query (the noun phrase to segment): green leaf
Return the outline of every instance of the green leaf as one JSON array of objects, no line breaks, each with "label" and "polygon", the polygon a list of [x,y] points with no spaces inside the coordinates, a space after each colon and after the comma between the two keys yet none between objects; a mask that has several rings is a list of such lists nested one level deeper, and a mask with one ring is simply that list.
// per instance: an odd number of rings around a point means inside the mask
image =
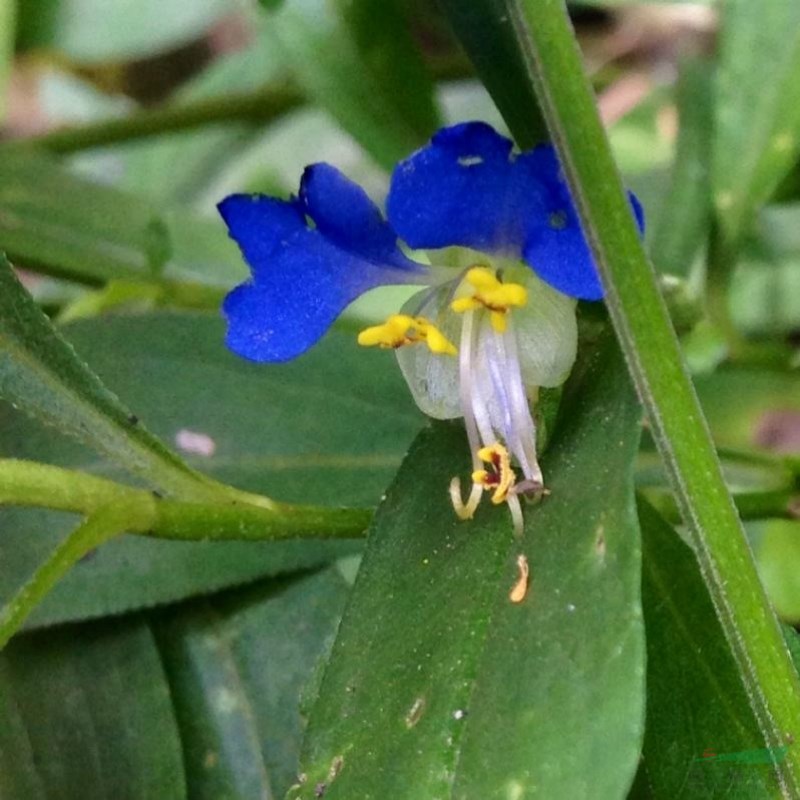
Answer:
[{"label": "green leaf", "polygon": [[407,22],[397,0],[293,0],[269,15],[269,28],[285,61],[309,96],[329,111],[350,134],[384,167],[389,168],[422,144],[439,127],[439,116],[433,100],[433,87],[409,32]]},{"label": "green leaf", "polygon": [[[514,540],[507,511],[485,504],[471,523],[457,521],[445,490],[451,475],[467,468],[466,439],[461,425],[439,423],[419,436],[376,518],[364,558],[311,718],[300,766],[308,778],[293,796],[330,798],[373,797],[505,798],[529,796],[585,798],[622,796],[635,772],[644,721],[644,645],[639,602],[639,544],[632,490],[633,462],[639,437],[639,411],[618,353],[605,347],[585,363],[578,381],[572,382],[560,426],[542,464],[551,495],[538,507],[526,509],[525,539]],[[525,554],[532,574],[526,598],[513,605],[508,595],[518,578],[516,560]]]},{"label": "green leaf", "polygon": [[109,798],[179,800],[185,796],[183,758],[168,686],[150,630],[141,621],[108,622],[19,637],[0,655],[0,795],[9,800],[44,800],[48,798]]},{"label": "green leaf", "polygon": [[652,242],[652,249],[657,266],[661,271],[684,277],[689,275],[695,259],[708,236],[711,220],[711,194],[709,168],[711,158],[713,91],[711,70],[709,65],[698,59],[684,62],[681,69],[677,100],[680,123],[677,151],[668,193],[657,222]]},{"label": "green leaf", "polygon": [[[740,677],[693,554],[676,533],[645,501],[639,504],[643,543],[643,581],[642,596],[647,632],[647,719],[642,769],[652,797],[667,800],[686,798],[770,798],[777,795],[777,779],[769,764],[769,752],[752,711]],[[755,763],[751,758],[757,751],[767,760]]]},{"label": "green leaf", "polygon": [[146,200],[72,175],[52,159],[41,154],[10,148],[0,153],[0,246],[15,263],[86,283],[99,283],[114,279],[152,281],[159,277],[187,280],[225,287],[244,277],[245,271],[235,246],[228,240],[223,227],[181,212],[160,213]]},{"label": "green leaf", "polygon": [[[182,451],[191,464],[221,480],[253,492],[269,489],[278,500],[316,505],[367,507],[376,505],[422,422],[391,354],[358,348],[353,334],[333,332],[301,360],[281,365],[255,365],[237,358],[223,348],[224,324],[214,315],[161,313],[86,321],[67,326],[66,333],[104,379],[163,440],[195,451]],[[360,542],[289,541],[277,543],[168,542],[126,536],[101,548],[74,568],[34,614],[33,625],[111,613],[162,603],[291,570],[319,565],[361,547]],[[40,510],[6,509],[0,511],[0,598],[7,599],[75,524],[67,515]],[[0,448],[3,454],[108,474],[109,469],[84,448],[0,407]]]},{"label": "green leaf", "polygon": [[730,294],[731,314],[738,328],[748,335],[764,337],[784,337],[800,327],[800,220],[800,207],[796,202],[786,205],[765,207],[757,216],[753,234],[743,244],[741,256],[731,279]]},{"label": "green leaf", "polygon": [[281,582],[262,584],[165,613],[155,630],[170,684],[184,746],[189,793],[192,798],[243,797],[281,797],[296,780],[302,727],[300,698],[334,634],[349,588],[336,569],[331,569]]},{"label": "green leaf", "polygon": [[0,0],[0,123],[2,123],[6,115],[7,106],[6,95],[13,66],[16,24],[17,4],[16,0]]},{"label": "green leaf", "polygon": [[717,445],[721,447],[743,450],[782,450],[787,453],[795,440],[796,416],[800,411],[800,377],[795,373],[749,366],[730,366],[696,378],[696,386]]},{"label": "green leaf", "polygon": [[788,623],[797,624],[800,620],[800,523],[796,520],[781,520],[775,519],[752,525],[750,529],[760,574],[770,597],[780,618]]},{"label": "green leaf", "polygon": [[19,283],[7,261],[0,255],[0,397],[50,425],[84,442],[128,471],[163,489],[191,496],[208,494],[206,479],[189,467],[144,428],[130,412],[77,355],[71,346],[53,326]]},{"label": "green leaf", "polygon": [[756,4],[746,0],[731,0],[723,5],[717,88],[712,174],[715,208],[729,239],[735,240],[749,223],[753,211],[766,201],[796,160],[800,141],[800,83],[796,80],[800,67],[800,4],[775,0]]},{"label": "green leaf", "polygon": [[[119,187],[146,196],[158,202],[192,201],[217,176],[221,168],[239,153],[243,145],[259,132],[260,120],[231,120],[225,125],[207,125],[200,129],[165,135],[117,148],[115,155],[121,160],[122,170]],[[251,44],[244,49],[216,59],[203,71],[171,96],[170,103],[174,109],[206,101],[211,103],[225,97],[238,96],[255,91],[271,82],[284,81],[282,61],[274,46],[272,32],[259,30]]]},{"label": "green leaf", "polygon": [[27,47],[59,49],[75,60],[85,62],[125,61],[151,56],[198,38],[217,20],[236,6],[231,0],[210,0],[199,6],[194,0],[172,0],[167,5],[155,0],[138,0],[134,4],[124,0],[24,0],[20,5],[22,42]]},{"label": "green leaf", "polygon": [[525,76],[523,62],[517,39],[509,23],[503,0],[440,0],[442,5],[458,38],[513,134],[518,146],[526,149],[548,138],[547,130],[538,108],[538,102],[535,92]]}]

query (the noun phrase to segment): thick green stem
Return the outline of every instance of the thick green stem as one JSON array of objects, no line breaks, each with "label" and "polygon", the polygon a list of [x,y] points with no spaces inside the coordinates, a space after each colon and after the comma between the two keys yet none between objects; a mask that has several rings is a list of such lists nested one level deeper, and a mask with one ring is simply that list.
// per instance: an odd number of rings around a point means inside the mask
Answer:
[{"label": "thick green stem", "polygon": [[[282,504],[225,486],[226,493],[203,502],[163,499],[149,491],[128,486],[87,474],[33,462],[0,458],[0,505],[34,506],[91,515],[110,505],[121,505],[141,512],[125,529],[130,532],[157,538],[189,540],[278,540],[292,538],[362,538],[374,513],[369,509],[330,508]],[[145,514],[147,521],[146,526],[135,522]]]},{"label": "thick green stem", "polygon": [[120,504],[99,509],[69,534],[44,563],[40,565],[28,581],[0,611],[0,650],[4,646],[44,597],[75,563],[90,551],[122,532],[128,527],[142,524],[146,527],[147,521],[140,508]]},{"label": "thick green stem", "polygon": [[768,748],[790,747],[786,758],[774,766],[784,797],[800,797],[800,684],[772,609],[756,573],[751,551],[725,483],[702,411],[682,361],[680,349],[652,268],[646,258],[582,65],[581,56],[562,0],[506,0],[510,23],[516,31],[530,79],[534,85],[567,176],[606,289],[607,304],[631,372],[648,413],[656,442],[664,459],[685,520],[691,532],[698,561],[739,668],[748,695]]}]

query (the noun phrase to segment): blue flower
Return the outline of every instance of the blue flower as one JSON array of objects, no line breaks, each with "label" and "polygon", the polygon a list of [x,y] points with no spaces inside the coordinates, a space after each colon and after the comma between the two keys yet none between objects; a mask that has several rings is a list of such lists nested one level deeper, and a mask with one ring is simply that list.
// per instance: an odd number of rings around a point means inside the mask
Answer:
[{"label": "blue flower", "polygon": [[[451,480],[450,495],[458,517],[471,518],[484,492],[491,492],[493,502],[507,504],[517,533],[524,527],[518,494],[537,494],[544,489],[536,452],[536,429],[529,404],[541,387],[559,386],[574,363],[577,341],[575,299],[600,300],[604,291],[553,147],[544,144],[526,153],[515,153],[511,142],[484,123],[472,122],[446,128],[394,170],[387,203],[388,222],[363,190],[328,164],[315,164],[304,171],[298,196],[287,201],[263,196],[233,195],[219,204],[221,214],[250,267],[253,278],[227,295],[223,309],[228,321],[227,346],[237,354],[255,361],[284,361],[302,354],[323,335],[346,306],[367,290],[387,283],[427,286],[387,321],[359,333],[359,344],[395,348],[402,372],[420,408],[432,417],[464,419],[473,462],[472,487],[465,503],[458,478]],[[409,258],[398,245],[398,235],[409,249],[426,251],[431,268]],[[637,199],[630,194],[631,207],[641,230],[644,218]]]},{"label": "blue flower", "polygon": [[219,210],[228,227],[230,236],[236,241],[252,271],[252,280],[234,289],[226,298],[222,309],[229,323],[226,344],[236,354],[254,361],[281,362],[297,357],[315,343],[349,303],[371,288],[386,284],[426,283],[426,269],[405,257],[397,245],[397,237],[363,190],[328,164],[316,164],[304,170],[298,197],[288,201],[257,195],[230,195],[219,204]]}]

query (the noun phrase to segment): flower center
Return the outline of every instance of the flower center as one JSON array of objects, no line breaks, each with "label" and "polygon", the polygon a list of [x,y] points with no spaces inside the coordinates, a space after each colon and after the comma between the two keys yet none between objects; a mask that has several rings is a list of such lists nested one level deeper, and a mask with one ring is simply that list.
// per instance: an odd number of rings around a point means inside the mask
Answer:
[{"label": "flower center", "polygon": [[464,283],[471,287],[470,293],[456,298],[451,304],[451,309],[458,314],[484,307],[490,312],[490,321],[495,331],[502,334],[507,328],[506,314],[513,307],[522,307],[526,305],[528,296],[527,289],[520,284],[502,282],[495,271],[483,266],[475,266],[468,270],[464,278]]},{"label": "flower center", "polygon": [[398,348],[408,344],[424,342],[433,353],[451,355],[456,355],[457,349],[442,333],[438,328],[423,317],[413,317],[401,314],[390,315],[384,324],[368,327],[360,332],[357,340],[359,345],[366,346],[378,346],[384,348]]}]

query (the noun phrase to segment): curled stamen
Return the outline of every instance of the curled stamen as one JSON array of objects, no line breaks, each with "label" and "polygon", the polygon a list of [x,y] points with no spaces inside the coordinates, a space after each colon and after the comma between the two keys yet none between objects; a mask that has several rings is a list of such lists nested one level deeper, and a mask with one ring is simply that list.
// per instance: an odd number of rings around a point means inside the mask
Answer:
[{"label": "curled stamen", "polygon": [[458,476],[452,478],[449,487],[449,492],[452,505],[457,516],[462,520],[467,520],[472,519],[482,496],[483,488],[481,484],[473,482],[469,497],[466,503],[463,502],[461,491],[461,482]]}]

